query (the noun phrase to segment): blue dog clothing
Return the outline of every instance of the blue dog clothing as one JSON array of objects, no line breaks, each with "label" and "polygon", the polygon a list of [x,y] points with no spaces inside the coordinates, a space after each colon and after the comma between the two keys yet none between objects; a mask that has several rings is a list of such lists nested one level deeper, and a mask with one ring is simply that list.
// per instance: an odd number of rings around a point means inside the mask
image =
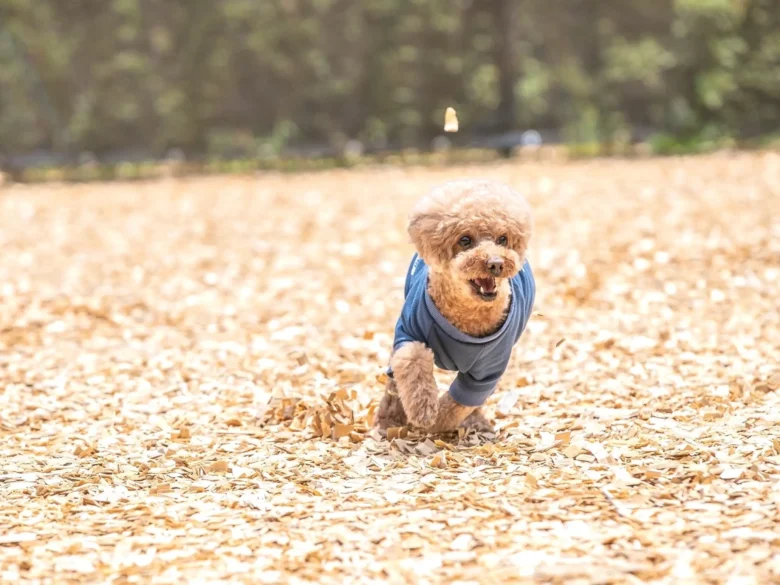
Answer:
[{"label": "blue dog clothing", "polygon": [[[442,369],[459,372],[448,392],[458,404],[474,407],[481,406],[494,391],[508,364],[513,346],[518,341],[526,326],[532,311],[535,297],[535,282],[529,263],[525,263],[521,271],[510,280],[511,296],[509,312],[505,322],[497,332],[485,337],[472,337],[460,331],[442,315],[428,294],[428,265],[415,253],[408,271],[404,289],[405,302],[396,326],[393,350],[408,342],[421,342],[433,351],[435,365]],[[392,376],[392,369],[388,369],[388,374]]]}]

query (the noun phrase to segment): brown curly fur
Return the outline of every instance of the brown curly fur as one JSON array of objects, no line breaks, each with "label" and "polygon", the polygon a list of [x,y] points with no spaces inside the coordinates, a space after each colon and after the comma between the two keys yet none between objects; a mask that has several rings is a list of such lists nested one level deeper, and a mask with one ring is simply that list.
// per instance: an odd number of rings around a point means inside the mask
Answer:
[{"label": "brown curly fur", "polygon": [[493,426],[487,418],[481,408],[477,408],[470,413],[463,421],[460,425],[460,428],[473,429],[482,432],[493,432],[494,430]]},{"label": "brown curly fur", "polygon": [[510,298],[508,285],[498,284],[498,295],[495,301],[489,303],[477,298],[469,291],[469,296],[461,295],[462,284],[446,276],[438,275],[431,269],[429,278],[428,291],[434,303],[444,317],[460,330],[474,337],[482,337],[493,333],[500,328],[506,317]]},{"label": "brown curly fur", "polygon": [[454,400],[449,393],[445,393],[439,398],[438,411],[438,415],[435,422],[428,430],[433,433],[440,433],[453,431],[460,427],[471,414],[477,410],[475,408],[461,405]]},{"label": "brown curly fur", "polygon": [[402,427],[408,425],[408,418],[398,395],[396,383],[393,379],[389,379],[386,386],[386,391],[381,401],[377,411],[375,425],[381,429],[386,429],[396,427]]},{"label": "brown curly fur", "polygon": [[[522,197],[507,186],[490,180],[465,179],[446,183],[421,199],[411,213],[408,230],[416,249],[429,268],[428,291],[434,303],[445,318],[466,334],[476,337],[486,336],[498,330],[505,320],[510,301],[509,279],[515,276],[523,265],[533,225],[530,207]],[[480,409],[463,406],[455,402],[448,393],[437,399],[438,391],[433,376],[433,353],[421,343],[405,344],[390,358],[400,403],[410,423],[435,432],[453,431],[461,426],[486,430],[492,428]],[[377,417],[377,425],[382,428],[401,419],[392,395],[392,390],[389,385]],[[487,301],[475,293],[469,280],[496,277],[497,296]],[[497,257],[503,261],[503,267],[497,276],[488,271],[488,261]],[[468,249],[463,249],[458,242],[467,235],[473,243]],[[507,238],[507,245],[497,243],[502,236]]]}]

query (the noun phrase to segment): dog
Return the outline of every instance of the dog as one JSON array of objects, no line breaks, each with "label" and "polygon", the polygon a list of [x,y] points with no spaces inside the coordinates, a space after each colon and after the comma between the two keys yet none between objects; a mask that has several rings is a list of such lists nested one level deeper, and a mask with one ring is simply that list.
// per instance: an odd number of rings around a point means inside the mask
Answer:
[{"label": "dog", "polygon": [[[433,433],[450,432],[462,427],[491,432],[492,426],[481,408],[495,389],[508,364],[512,349],[524,332],[534,306],[536,290],[534,277],[526,255],[533,228],[531,208],[523,197],[506,185],[490,180],[465,179],[451,181],[434,189],[417,203],[409,216],[408,231],[416,250],[406,275],[403,310],[397,321],[385,392],[377,412],[375,425],[380,429],[411,425]],[[449,390],[440,397],[433,366],[458,373]]]}]

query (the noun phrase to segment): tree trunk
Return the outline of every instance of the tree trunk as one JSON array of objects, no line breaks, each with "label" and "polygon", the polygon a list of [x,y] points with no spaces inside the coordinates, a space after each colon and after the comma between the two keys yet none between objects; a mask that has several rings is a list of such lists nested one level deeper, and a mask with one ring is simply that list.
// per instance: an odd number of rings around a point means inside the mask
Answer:
[{"label": "tree trunk", "polygon": [[514,16],[516,0],[492,0],[492,13],[496,36],[495,38],[494,61],[498,70],[499,82],[499,102],[496,121],[499,130],[511,130],[515,125],[515,114],[516,108],[514,88],[516,80],[516,74],[513,35],[514,23]]}]

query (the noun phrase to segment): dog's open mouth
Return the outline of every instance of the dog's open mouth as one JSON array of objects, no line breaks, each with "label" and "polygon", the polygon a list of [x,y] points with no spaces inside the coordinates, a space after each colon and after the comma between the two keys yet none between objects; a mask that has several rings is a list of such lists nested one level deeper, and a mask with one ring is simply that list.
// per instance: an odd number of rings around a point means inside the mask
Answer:
[{"label": "dog's open mouth", "polygon": [[493,300],[497,297],[497,288],[496,279],[493,277],[487,277],[483,278],[471,279],[469,282],[477,295],[484,300],[488,301]]}]

